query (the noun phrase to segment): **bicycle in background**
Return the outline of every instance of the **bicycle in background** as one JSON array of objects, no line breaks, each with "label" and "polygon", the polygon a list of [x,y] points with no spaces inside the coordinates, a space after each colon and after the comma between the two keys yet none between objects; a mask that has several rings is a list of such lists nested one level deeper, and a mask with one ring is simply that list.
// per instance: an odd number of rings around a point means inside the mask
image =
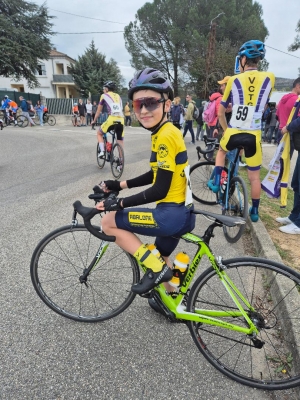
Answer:
[{"label": "bicycle in background", "polygon": [[[196,148],[199,160],[202,153],[207,161],[197,163],[191,167],[190,174],[193,198],[200,203],[208,205],[220,205],[222,210],[222,215],[237,216],[247,219],[248,215],[248,192],[244,180],[238,176],[239,154],[238,149],[233,152],[227,153],[227,159],[229,156],[229,163],[228,168],[224,167],[221,177],[220,191],[214,194],[207,186],[208,181],[214,178],[214,161],[210,161],[206,158],[208,153],[218,149],[219,145],[216,139],[206,139],[207,147],[204,151],[199,145]],[[224,225],[223,230],[226,240],[231,243],[237,242],[242,235],[246,225],[241,225],[230,227]]]},{"label": "bicycle in background", "polygon": [[[103,168],[106,161],[110,163],[112,173],[115,178],[118,179],[120,178],[124,170],[124,163],[125,161],[124,156],[124,152],[123,148],[117,141],[117,137],[116,128],[118,124],[112,125],[112,129],[105,134],[103,134],[104,144],[104,155],[99,157],[99,146],[97,142],[96,157],[98,166],[101,170]],[[109,133],[112,138],[111,143],[108,139],[107,134]]]},{"label": "bicycle in background", "polygon": [[[164,315],[172,322],[186,323],[197,348],[212,365],[226,376],[242,384],[264,390],[282,390],[300,385],[300,337],[299,333],[300,285],[300,273],[272,260],[253,257],[240,257],[225,260],[214,255],[209,246],[215,227],[231,227],[245,223],[245,219],[195,210],[195,214],[199,214],[212,221],[202,237],[192,233],[183,234],[180,239],[195,245],[197,249],[185,271],[179,275],[179,291],[177,295],[167,293],[162,283],[141,297],[153,297]],[[94,208],[85,207],[77,200],[73,205],[74,209],[71,224],[60,228],[48,234],[37,246],[32,256],[30,270],[33,286],[42,301],[51,309],[62,316],[80,322],[94,322],[105,321],[118,315],[127,309],[137,295],[131,291],[132,285],[140,281],[140,269],[145,272],[145,266],[114,243],[116,237],[104,235],[99,226],[93,226],[91,220],[95,215],[105,213]],[[197,279],[193,280],[204,254],[212,264]],[[88,196],[96,202],[101,201],[110,196],[115,196],[119,194],[99,192]],[[77,214],[83,217],[84,225],[78,223]],[[189,355],[182,352],[182,365]]]}]

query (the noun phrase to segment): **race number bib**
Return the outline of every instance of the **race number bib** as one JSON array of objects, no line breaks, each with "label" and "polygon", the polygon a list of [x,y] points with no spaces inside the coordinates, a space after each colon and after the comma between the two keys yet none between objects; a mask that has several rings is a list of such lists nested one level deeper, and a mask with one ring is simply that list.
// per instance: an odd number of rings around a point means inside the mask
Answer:
[{"label": "race number bib", "polygon": [[111,107],[112,113],[113,114],[118,114],[122,111],[121,110],[120,104],[116,103],[113,103]]},{"label": "race number bib", "polygon": [[237,104],[232,107],[232,115],[230,120],[230,124],[233,128],[244,129],[253,129],[252,124],[255,110],[255,106],[243,105],[237,105]]}]

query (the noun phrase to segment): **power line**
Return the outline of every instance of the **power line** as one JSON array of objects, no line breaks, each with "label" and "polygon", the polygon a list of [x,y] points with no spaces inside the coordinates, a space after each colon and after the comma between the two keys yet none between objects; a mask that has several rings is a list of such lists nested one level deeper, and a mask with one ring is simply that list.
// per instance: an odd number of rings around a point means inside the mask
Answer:
[{"label": "power line", "polygon": [[49,8],[49,10],[50,10],[66,14],[75,16],[77,17],[89,19],[96,20],[104,22],[107,22],[119,24],[126,25],[126,23],[116,22],[117,21],[112,21],[101,19],[90,17],[79,15],[71,13],[58,10]]},{"label": "power line", "polygon": [[54,34],[58,35],[78,35],[87,34],[104,33],[114,33],[125,32],[123,31],[105,31],[101,32],[68,32],[64,33],[58,32]]},{"label": "power line", "polygon": [[300,57],[294,55],[280,50],[267,45],[265,45],[265,46],[277,51],[288,55],[296,58],[300,59]]}]

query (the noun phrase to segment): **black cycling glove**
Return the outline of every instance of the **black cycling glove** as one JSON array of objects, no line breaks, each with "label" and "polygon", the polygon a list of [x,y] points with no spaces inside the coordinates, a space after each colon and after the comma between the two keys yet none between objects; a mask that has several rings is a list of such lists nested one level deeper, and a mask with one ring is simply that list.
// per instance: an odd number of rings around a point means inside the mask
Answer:
[{"label": "black cycling glove", "polygon": [[121,201],[124,199],[120,198],[114,198],[116,199],[107,198],[103,203],[106,212],[107,211],[114,211],[123,210],[124,207],[121,206]]},{"label": "black cycling glove", "polygon": [[120,185],[120,181],[114,180],[106,180],[108,181],[104,181],[104,185],[105,184],[107,189],[110,190],[118,192],[122,189]]}]

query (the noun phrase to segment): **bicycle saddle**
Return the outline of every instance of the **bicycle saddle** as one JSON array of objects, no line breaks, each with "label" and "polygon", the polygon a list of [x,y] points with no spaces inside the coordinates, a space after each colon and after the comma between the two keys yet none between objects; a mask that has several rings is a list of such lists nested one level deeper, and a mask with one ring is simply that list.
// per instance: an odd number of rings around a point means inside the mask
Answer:
[{"label": "bicycle saddle", "polygon": [[193,210],[192,213],[197,214],[201,214],[206,217],[210,219],[214,219],[217,222],[221,224],[229,227],[233,227],[237,225],[241,225],[246,223],[246,221],[244,218],[240,217],[227,216],[225,215],[208,212],[201,210]]}]

